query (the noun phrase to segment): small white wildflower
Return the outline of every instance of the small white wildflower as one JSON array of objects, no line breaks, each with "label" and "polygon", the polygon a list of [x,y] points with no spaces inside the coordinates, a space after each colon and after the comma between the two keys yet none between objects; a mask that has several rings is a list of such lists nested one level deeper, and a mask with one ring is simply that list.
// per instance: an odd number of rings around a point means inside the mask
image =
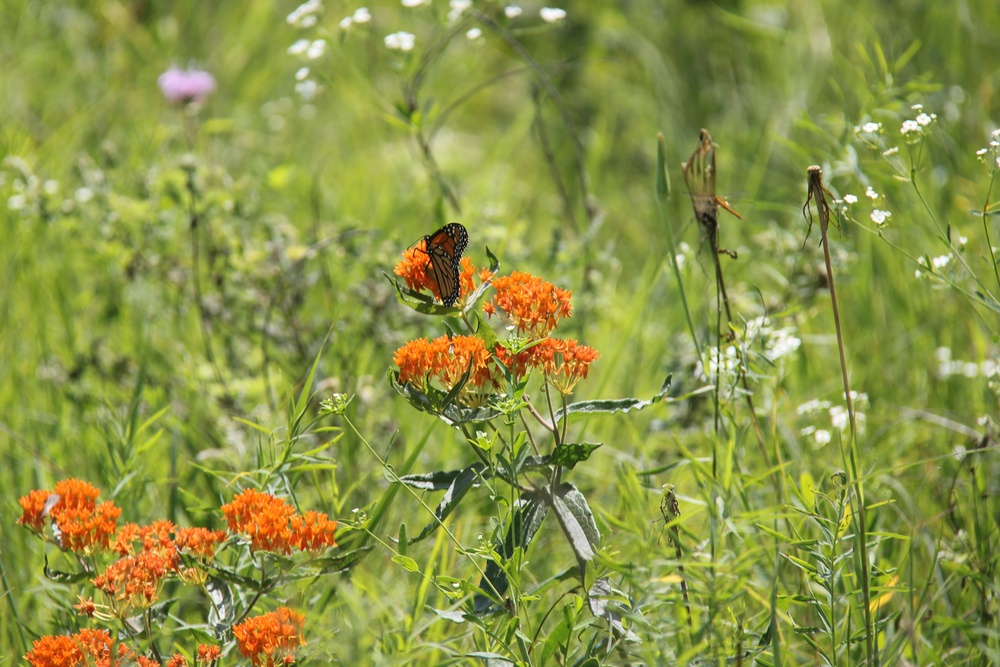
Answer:
[{"label": "small white wildflower", "polygon": [[990,136],[994,138],[1000,138],[1000,128],[998,128],[991,131]]},{"label": "small white wildflower", "polygon": [[849,415],[846,409],[842,406],[834,406],[829,409],[829,414],[832,426],[840,430],[846,429],[849,425]]},{"label": "small white wildflower", "polygon": [[14,211],[23,209],[27,203],[27,197],[23,194],[14,194],[8,200],[7,205],[9,210],[14,210]]},{"label": "small white wildflower", "polygon": [[515,18],[521,15],[523,11],[521,7],[514,5],[509,5],[504,8],[504,12],[506,17],[510,19]]},{"label": "small white wildflower", "polygon": [[918,269],[914,271],[914,278],[919,280],[922,276],[922,271]]},{"label": "small white wildflower", "polygon": [[898,153],[899,148],[895,146],[883,151],[882,155],[887,157],[895,154]]},{"label": "small white wildflower", "polygon": [[[298,25],[304,28],[312,27],[315,23],[315,18],[314,14],[321,10],[322,6],[319,0],[308,0],[287,15],[286,20],[289,25]],[[307,25],[307,19],[313,18],[312,23]]]},{"label": "small white wildflower", "polygon": [[998,156],[995,161],[998,169],[1000,169],[1000,156]]},{"label": "small white wildflower", "polygon": [[411,8],[416,7],[421,5],[430,4],[430,0],[401,0],[403,7]]},{"label": "small white wildflower", "polygon": [[314,15],[310,15],[303,18],[300,24],[303,29],[308,29],[314,27],[318,22],[318,17]]},{"label": "small white wildflower", "polygon": [[923,109],[923,105],[919,103],[915,104],[914,103],[911,107],[912,110],[916,111],[920,111]]},{"label": "small white wildflower", "polygon": [[926,257],[922,256],[919,256],[917,260],[918,264],[925,267],[927,266],[927,262]]},{"label": "small white wildflower", "polygon": [[81,187],[76,190],[75,195],[76,200],[81,203],[85,203],[93,198],[93,191],[89,188],[85,187]]},{"label": "small white wildflower", "polygon": [[987,148],[982,148],[976,151],[976,156],[982,156],[986,154],[987,153],[989,149]]},{"label": "small white wildflower", "polygon": [[348,30],[354,22],[353,17],[349,16],[343,18],[339,23],[340,28],[344,30]]},{"label": "small white wildflower", "polygon": [[317,39],[311,43],[306,52],[306,56],[311,60],[319,59],[325,53],[326,47],[326,39]]},{"label": "small white wildflower", "polygon": [[879,195],[870,185],[866,190],[865,195],[873,200],[878,200]]},{"label": "small white wildflower", "polygon": [[880,226],[884,225],[889,217],[891,217],[891,211],[887,211],[878,209],[874,209],[870,215],[871,220],[875,223]]},{"label": "small white wildflower", "polygon": [[819,429],[814,432],[813,436],[816,444],[821,445],[825,445],[830,443],[832,439],[831,433],[824,429]]},{"label": "small white wildflower", "polygon": [[801,340],[794,335],[795,328],[790,327],[777,330],[772,333],[768,340],[765,351],[765,356],[772,362],[789,355],[796,351],[801,346]]},{"label": "small white wildflower", "polygon": [[919,133],[921,128],[919,124],[914,120],[907,120],[903,122],[900,130],[901,134],[905,135],[914,132]]},{"label": "small white wildflower", "polygon": [[799,415],[811,414],[823,410],[829,409],[830,405],[829,401],[821,401],[817,399],[813,399],[802,404],[796,408],[796,413]]},{"label": "small white wildflower", "polygon": [[992,140],[989,142],[989,146],[994,149],[1000,147],[1000,141],[996,140]]},{"label": "small white wildflower", "polygon": [[367,7],[361,7],[356,10],[352,16],[353,22],[359,24],[364,24],[370,22],[371,18],[371,14]]},{"label": "small white wildflower", "polygon": [[942,255],[932,259],[931,264],[934,269],[939,269],[943,268],[948,265],[951,259],[951,255]]},{"label": "small white wildflower", "polygon": [[927,126],[931,124],[933,120],[931,116],[925,113],[922,113],[917,116],[915,120],[918,125],[923,126]]},{"label": "small white wildflower", "polygon": [[548,23],[554,23],[565,19],[567,14],[565,10],[558,8],[542,7],[539,13],[542,20]]},{"label": "small white wildflower", "polygon": [[958,238],[958,245],[959,247],[963,247],[968,244],[968,239],[967,237],[963,235],[959,235]]},{"label": "small white wildflower", "polygon": [[962,374],[967,378],[974,378],[978,376],[979,372],[979,365],[974,362],[965,362],[962,366]]},{"label": "small white wildflower", "polygon": [[471,40],[475,40],[481,37],[482,33],[481,29],[477,28],[472,28],[466,32],[466,37]]},{"label": "small white wildflower", "polygon": [[853,204],[857,203],[858,199],[855,195],[851,194],[847,194],[843,196],[843,201],[848,204]]},{"label": "small white wildflower", "polygon": [[472,4],[471,0],[450,0],[449,5],[450,8],[447,17],[448,21],[451,23],[458,21],[465,12],[470,8]]},{"label": "small white wildflower", "polygon": [[678,246],[678,250],[682,253],[688,253],[692,250],[691,249],[690,245],[685,242],[682,241]]},{"label": "small white wildflower", "polygon": [[977,419],[977,424],[980,426],[985,426],[991,422],[991,419],[989,415],[983,415]]},{"label": "small white wildflower", "polygon": [[861,126],[861,131],[865,133],[871,133],[871,134],[879,132],[881,128],[881,124],[874,122],[868,122]]},{"label": "small white wildflower", "polygon": [[385,46],[391,50],[410,51],[415,47],[415,36],[411,33],[401,31],[387,35],[384,39]]},{"label": "small white wildflower", "polygon": [[685,255],[681,254],[675,255],[675,259],[678,270],[683,270],[685,265],[686,259]]},{"label": "small white wildflower", "polygon": [[302,81],[308,78],[311,70],[307,67],[301,67],[296,73],[294,78],[298,81]]},{"label": "small white wildflower", "polygon": [[292,55],[299,55],[305,53],[310,46],[311,42],[306,39],[300,39],[295,42],[289,47],[288,46],[287,52]]},{"label": "small white wildflower", "polygon": [[951,351],[949,347],[941,346],[936,348],[934,354],[936,359],[939,363],[943,363],[951,360]]},{"label": "small white wildflower", "polygon": [[295,86],[295,91],[306,101],[311,101],[315,96],[318,91],[318,84],[313,80],[305,80],[297,83]]}]

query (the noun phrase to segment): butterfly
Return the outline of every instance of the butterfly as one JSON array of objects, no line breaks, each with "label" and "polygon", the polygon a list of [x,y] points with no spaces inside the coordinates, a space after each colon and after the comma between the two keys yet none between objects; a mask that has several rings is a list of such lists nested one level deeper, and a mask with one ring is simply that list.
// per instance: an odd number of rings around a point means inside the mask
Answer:
[{"label": "butterfly", "polygon": [[458,223],[449,223],[440,229],[424,237],[424,250],[429,258],[432,273],[431,277],[435,282],[443,304],[447,306],[452,306],[458,298],[460,293],[460,262],[462,254],[468,245],[469,236],[465,227]]}]

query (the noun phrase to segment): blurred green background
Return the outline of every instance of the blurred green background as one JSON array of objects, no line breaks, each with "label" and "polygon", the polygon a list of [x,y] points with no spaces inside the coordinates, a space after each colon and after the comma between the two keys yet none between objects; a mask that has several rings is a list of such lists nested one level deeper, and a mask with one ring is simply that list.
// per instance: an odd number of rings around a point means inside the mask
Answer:
[{"label": "blurred green background", "polygon": [[[820,163],[831,191],[860,197],[851,213],[868,227],[871,207],[893,211],[883,239],[849,223],[833,240],[852,385],[869,396],[862,446],[871,502],[886,500],[871,528],[901,535],[878,546],[875,564],[916,594],[898,593],[883,640],[889,643],[924,615],[947,619],[906,643],[910,664],[987,664],[997,658],[997,446],[981,416],[998,414],[987,362],[998,360],[998,312],[961,293],[1000,293],[981,216],[990,199],[991,173],[975,156],[1000,124],[1000,4],[987,0],[944,2],[573,1],[560,24],[544,24],[535,4],[508,20],[500,3],[482,2],[453,22],[442,0],[412,9],[391,1],[369,3],[371,22],[339,27],[358,7],[326,0],[317,25],[305,29],[285,22],[296,3],[10,1],[0,4],[0,225],[0,449],[3,493],[1,655],[19,656],[35,636],[69,628],[78,587],[45,580],[42,544],[15,525],[18,497],[70,475],[91,481],[139,523],[159,518],[214,527],[233,490],[202,467],[235,475],[261,464],[267,444],[242,419],[278,430],[316,355],[319,398],[336,391],[356,395],[348,414],[368,441],[397,465],[419,446],[418,471],[464,467],[473,457],[445,425],[409,407],[384,380],[394,350],[413,337],[442,335],[445,328],[397,303],[388,275],[403,249],[447,221],[461,221],[472,235],[467,257],[485,267],[487,245],[501,260],[501,271],[528,270],[574,292],[575,315],[559,331],[602,351],[577,398],[651,397],[672,372],[675,396],[701,387],[653,190],[657,132],[663,132],[672,191],[663,213],[674,234],[686,243],[684,283],[699,333],[707,339],[715,324],[712,258],[704,250],[679,171],[705,126],[717,142],[718,190],[744,218],[723,218],[719,245],[739,251],[724,267],[738,319],[770,315],[775,327],[794,327],[803,345],[778,366],[762,365],[754,390],[769,442],[782,453],[789,485],[809,474],[821,484],[844,465],[834,444],[824,451],[803,428],[831,429],[828,417],[795,412],[807,400],[841,401],[840,373],[817,230],[805,244],[805,169]],[[655,584],[672,555],[656,526],[661,484],[678,486],[691,546],[705,539],[705,491],[693,468],[712,452],[711,406],[702,398],[576,425],[575,439],[606,443],[571,478],[592,500],[616,575],[648,622],[633,659],[657,665],[682,660],[671,647],[684,626]],[[304,657],[353,664],[439,663],[442,654],[415,647],[450,640],[471,651],[470,628],[439,619],[416,602],[418,584],[378,551],[316,598],[307,589],[290,592],[293,603],[311,609]],[[386,492],[382,471],[354,436],[331,445],[336,472],[301,476],[298,501],[344,520]],[[730,521],[731,557],[779,512],[759,450],[742,419],[731,438],[732,478],[721,488]],[[754,644],[766,630],[774,554],[731,565],[738,592],[727,604]],[[157,76],[174,66],[203,68],[216,76],[217,90],[198,108],[171,107],[157,89]],[[969,239],[951,282],[915,279],[916,257],[946,255],[941,229]],[[538,580],[571,566],[573,557],[553,526],[528,553]],[[450,545],[429,543],[410,555],[432,572],[472,577]],[[410,497],[399,495],[383,528],[392,536],[404,521],[412,533],[429,520]],[[921,144],[907,145],[898,130],[917,104],[937,117]],[[453,530],[470,544],[488,530],[489,504],[457,516]],[[855,126],[879,121],[887,159],[858,140]],[[323,56],[313,60],[287,52],[298,38],[327,40]],[[787,663],[818,660],[810,647],[789,631]],[[412,31],[417,47],[408,53],[386,49],[385,34]],[[939,348],[977,372],[943,373]],[[319,88],[310,100],[295,90],[302,67]],[[192,191],[198,216],[197,272],[189,223]],[[947,455],[975,444],[984,448],[974,463]],[[874,205],[863,194],[870,186],[884,197]],[[1000,229],[988,216],[994,246]],[[200,282],[201,316],[192,290]]]}]

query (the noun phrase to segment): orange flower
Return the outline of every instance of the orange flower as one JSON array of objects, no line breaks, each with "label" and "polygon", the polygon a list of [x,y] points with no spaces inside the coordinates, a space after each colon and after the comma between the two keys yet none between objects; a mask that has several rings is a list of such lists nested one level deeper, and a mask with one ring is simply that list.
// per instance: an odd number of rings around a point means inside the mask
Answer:
[{"label": "orange flower", "polygon": [[497,293],[493,299],[484,306],[484,312],[488,315],[497,314],[497,308],[503,311],[506,320],[515,326],[518,333],[535,338],[545,337],[557,326],[558,320],[572,316],[572,307],[570,301],[573,292],[556,287],[551,283],[526,273],[514,271],[510,276],[503,276],[492,281]]},{"label": "orange flower", "polygon": [[288,665],[288,658],[294,658],[294,649],[306,643],[301,632],[305,617],[286,607],[282,607],[273,612],[248,619],[242,623],[235,625],[232,629],[242,655],[249,658],[254,666],[264,665],[273,667],[278,659]]},{"label": "orange flower", "polygon": [[103,630],[81,629],[73,638],[86,656],[94,659],[95,664],[100,665],[111,665],[111,660],[113,643],[109,631]]},{"label": "orange flower", "polygon": [[330,521],[325,513],[320,513],[309,511],[302,516],[296,515],[291,518],[291,528],[292,534],[291,543],[301,550],[317,553],[330,546],[336,546],[334,539],[334,533],[337,525],[337,521]]},{"label": "orange flower", "polygon": [[18,519],[17,523],[25,526],[34,531],[41,531],[45,522],[45,506],[52,494],[49,490],[31,490],[29,494],[19,499],[19,503],[22,508],[22,516]]},{"label": "orange flower", "polygon": [[125,556],[108,566],[104,573],[91,580],[93,585],[111,597],[124,608],[147,608],[157,601],[163,580],[170,574],[176,572],[181,564],[179,555],[175,548],[162,548],[164,549],[143,550],[134,555]]},{"label": "orange flower", "polygon": [[481,405],[487,400],[498,383],[490,363],[490,355],[481,339],[474,336],[443,336],[430,341],[419,339],[411,341],[396,351],[394,361],[400,369],[399,377],[400,383],[408,383],[425,393],[432,387],[448,392],[452,390],[466,372],[471,370],[469,378],[457,400],[467,405]]},{"label": "orange flower", "polygon": [[221,656],[221,649],[217,646],[205,644],[198,645],[196,661],[199,663],[210,663],[218,660]]},{"label": "orange flower", "polygon": [[176,543],[179,548],[206,563],[212,560],[219,545],[224,541],[226,536],[223,530],[211,530],[200,527],[189,527],[175,530]]},{"label": "orange flower", "polygon": [[92,597],[85,600],[82,596],[78,596],[78,604],[74,605],[74,607],[81,616],[93,617],[97,610],[97,606]]},{"label": "orange flower", "polygon": [[231,503],[220,508],[227,520],[230,531],[241,533],[250,538],[252,549],[287,554],[291,553],[291,531],[288,524],[295,512],[294,508],[285,501],[274,496],[251,489],[247,489],[235,497]]},{"label": "orange flower", "polygon": [[83,663],[84,656],[81,650],[72,637],[66,636],[45,636],[33,642],[32,649],[23,658],[34,667],[74,667]]},{"label": "orange flower", "polygon": [[186,658],[182,655],[178,653],[173,655],[166,664],[166,667],[187,667],[188,663]]},{"label": "orange flower", "polygon": [[575,339],[565,340],[549,338],[528,350],[531,365],[542,370],[548,383],[562,394],[570,394],[578,382],[587,377],[590,364],[601,356],[596,349],[583,345],[579,345]]},{"label": "orange flower", "polygon": [[137,660],[139,667],[160,667],[160,663],[156,660],[145,656],[139,656]]},{"label": "orange flower", "polygon": [[33,491],[19,500],[23,513],[18,523],[40,532],[46,518],[45,509],[49,508],[48,514],[55,526],[59,544],[64,549],[87,553],[94,547],[105,549],[109,547],[121,510],[110,501],[97,505],[96,500],[100,493],[99,489],[88,483],[73,479],[66,479],[57,483],[54,492],[43,490]]}]

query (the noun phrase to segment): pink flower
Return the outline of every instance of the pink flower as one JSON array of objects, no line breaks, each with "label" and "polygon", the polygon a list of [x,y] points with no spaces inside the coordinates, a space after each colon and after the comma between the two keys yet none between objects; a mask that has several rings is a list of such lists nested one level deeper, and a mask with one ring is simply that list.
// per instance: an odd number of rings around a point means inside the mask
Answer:
[{"label": "pink flower", "polygon": [[176,67],[172,67],[158,77],[158,85],[168,101],[174,104],[181,104],[196,101],[200,101],[216,89],[216,83],[214,77],[208,72],[194,69],[182,70]]}]

